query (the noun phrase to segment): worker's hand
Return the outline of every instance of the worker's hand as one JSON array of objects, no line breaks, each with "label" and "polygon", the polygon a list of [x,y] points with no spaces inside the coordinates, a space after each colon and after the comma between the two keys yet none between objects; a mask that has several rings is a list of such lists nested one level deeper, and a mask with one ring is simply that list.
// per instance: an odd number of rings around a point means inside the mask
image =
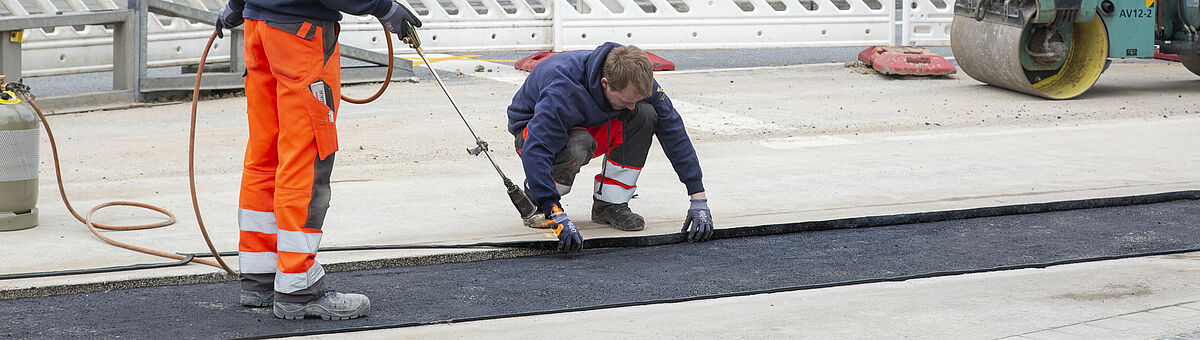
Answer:
[{"label": "worker's hand", "polygon": [[706,198],[692,198],[690,207],[687,212],[687,216],[684,222],[681,232],[685,233],[689,242],[704,241],[708,240],[713,234],[713,226],[710,209],[708,207]]},{"label": "worker's hand", "polygon": [[214,24],[218,38],[224,38],[222,30],[224,29],[237,27],[243,24],[244,20],[241,12],[233,10],[230,6],[230,2],[227,2],[225,6],[218,12],[218,16],[216,21]]},{"label": "worker's hand", "polygon": [[548,218],[554,222],[552,229],[560,241],[559,243],[558,250],[564,252],[577,252],[581,250],[583,245],[583,238],[574,224],[568,217],[566,213],[559,207],[555,205],[552,213]]},{"label": "worker's hand", "polygon": [[404,29],[404,22],[408,22],[415,27],[421,27],[422,23],[408,8],[393,0],[392,6],[388,13],[383,16],[377,17],[380,22],[385,26],[387,30],[398,35],[401,39],[405,38],[407,34]]}]

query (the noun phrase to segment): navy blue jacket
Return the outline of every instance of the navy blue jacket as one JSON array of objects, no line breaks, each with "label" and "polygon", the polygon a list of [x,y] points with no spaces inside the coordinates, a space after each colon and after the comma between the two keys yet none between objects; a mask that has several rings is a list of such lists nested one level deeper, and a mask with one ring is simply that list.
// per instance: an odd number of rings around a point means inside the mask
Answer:
[{"label": "navy blue jacket", "polygon": [[[559,203],[560,198],[551,175],[552,162],[565,145],[568,131],[574,127],[600,126],[617,117],[622,112],[613,109],[605,97],[601,81],[604,62],[610,50],[621,45],[609,41],[592,51],[572,51],[557,54],[539,62],[516,93],[507,111],[509,120],[508,129],[515,136],[522,136],[523,130],[528,128],[528,136],[522,147],[521,157],[532,200],[545,212],[549,212],[551,205]],[[660,86],[655,81],[653,95],[642,100],[653,105],[658,115],[656,135],[681,182],[685,184],[689,195],[704,191],[701,171],[695,151],[686,132],[681,118]]]},{"label": "navy blue jacket", "polygon": [[235,11],[241,10],[245,19],[263,20],[286,23],[294,23],[303,21],[307,19],[315,19],[329,21],[339,21],[342,17],[340,11],[356,15],[363,15],[370,14],[378,17],[387,14],[391,7],[392,0],[229,0],[230,8]]}]

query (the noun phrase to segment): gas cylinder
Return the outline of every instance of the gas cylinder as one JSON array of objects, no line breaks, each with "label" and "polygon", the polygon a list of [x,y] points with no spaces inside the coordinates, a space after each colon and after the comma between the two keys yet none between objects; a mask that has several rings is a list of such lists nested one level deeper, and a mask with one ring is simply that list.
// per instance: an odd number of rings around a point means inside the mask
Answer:
[{"label": "gas cylinder", "polygon": [[38,211],[36,207],[38,192],[39,145],[40,141],[39,119],[31,105],[18,97],[14,92],[0,91],[0,231],[7,231],[31,228],[38,224]]}]

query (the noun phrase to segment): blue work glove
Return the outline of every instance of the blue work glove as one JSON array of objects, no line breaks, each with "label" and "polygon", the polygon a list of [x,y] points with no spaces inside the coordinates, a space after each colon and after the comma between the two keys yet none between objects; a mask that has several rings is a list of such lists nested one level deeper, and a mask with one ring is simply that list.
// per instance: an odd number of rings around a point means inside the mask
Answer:
[{"label": "blue work glove", "polygon": [[689,242],[704,241],[708,240],[713,234],[713,226],[710,209],[708,207],[706,198],[692,198],[690,207],[687,212],[687,216],[684,222],[681,232],[686,233],[686,237]]},{"label": "blue work glove", "polygon": [[222,30],[224,29],[237,27],[243,24],[244,20],[241,11],[236,11],[229,6],[231,2],[227,2],[225,6],[218,12],[218,16],[214,25],[216,29],[217,38],[224,38]]},{"label": "blue work glove", "polygon": [[393,0],[391,9],[384,15],[376,18],[385,26],[387,30],[398,35],[402,39],[408,36],[404,29],[404,23],[406,21],[415,27],[421,27],[422,23],[408,8]]},{"label": "blue work glove", "polygon": [[577,252],[581,250],[583,246],[583,239],[573,222],[571,222],[567,215],[558,205],[554,205],[551,213],[547,219],[554,222],[552,229],[560,241],[557,249],[562,252]]}]

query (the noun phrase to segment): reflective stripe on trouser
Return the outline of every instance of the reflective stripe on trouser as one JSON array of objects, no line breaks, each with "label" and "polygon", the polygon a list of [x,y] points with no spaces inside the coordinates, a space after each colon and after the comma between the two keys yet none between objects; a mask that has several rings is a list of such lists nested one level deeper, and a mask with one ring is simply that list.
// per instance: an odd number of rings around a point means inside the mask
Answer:
[{"label": "reflective stripe on trouser", "polygon": [[[598,143],[602,144],[601,149],[606,150],[606,161],[600,174],[595,177],[594,198],[601,201],[618,204],[628,202],[636,192],[636,182],[645,163],[657,124],[657,114],[652,105],[645,102],[638,102],[633,110],[624,111],[618,118],[600,127],[589,128]],[[609,135],[610,130],[613,135]]]},{"label": "reflective stripe on trouser", "polygon": [[626,203],[632,198],[636,191],[636,182],[641,172],[641,168],[626,167],[611,161],[606,162],[602,171],[602,175],[597,175],[595,179],[595,188],[594,197],[602,201],[612,203]]},{"label": "reflective stripe on trouser", "polygon": [[240,238],[239,245],[243,289],[255,291],[275,290],[277,302],[307,302],[325,294],[324,270],[315,259],[321,236],[324,217],[329,203],[329,180],[337,147],[335,122],[340,94],[340,61],[337,48],[337,23],[315,21],[295,23],[280,23],[246,19],[245,26],[246,97],[250,136],[247,146],[239,203]]}]

